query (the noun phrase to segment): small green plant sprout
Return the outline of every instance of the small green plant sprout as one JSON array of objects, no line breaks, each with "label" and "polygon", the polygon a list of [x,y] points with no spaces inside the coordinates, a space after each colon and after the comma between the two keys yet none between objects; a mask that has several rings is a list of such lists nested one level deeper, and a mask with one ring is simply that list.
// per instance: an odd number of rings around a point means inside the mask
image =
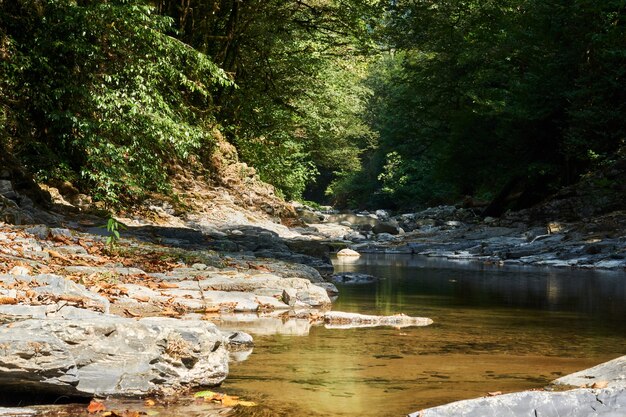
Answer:
[{"label": "small green plant sprout", "polygon": [[109,217],[108,221],[106,226],[107,230],[110,234],[107,238],[106,245],[109,251],[112,252],[116,251],[119,243],[120,237],[119,229],[125,229],[125,226],[112,217]]}]

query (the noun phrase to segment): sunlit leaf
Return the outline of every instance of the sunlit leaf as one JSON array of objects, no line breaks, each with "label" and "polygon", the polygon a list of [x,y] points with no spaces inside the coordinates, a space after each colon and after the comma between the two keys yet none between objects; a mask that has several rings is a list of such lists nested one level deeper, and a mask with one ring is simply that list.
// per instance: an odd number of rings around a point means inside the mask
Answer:
[{"label": "sunlit leaf", "polygon": [[106,409],[105,405],[101,402],[94,400],[92,400],[89,404],[87,408],[88,412],[91,413],[96,413],[105,411]]},{"label": "sunlit leaf", "polygon": [[194,394],[195,399],[196,398],[209,398],[211,399],[213,398],[218,394],[212,391],[200,391]]}]

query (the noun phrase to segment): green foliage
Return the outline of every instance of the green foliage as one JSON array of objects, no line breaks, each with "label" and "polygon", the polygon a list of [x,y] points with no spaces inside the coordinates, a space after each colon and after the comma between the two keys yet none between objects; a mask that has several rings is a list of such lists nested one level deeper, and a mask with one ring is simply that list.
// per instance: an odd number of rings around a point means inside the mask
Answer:
[{"label": "green foliage", "polygon": [[[162,11],[175,18],[183,40],[209,55],[233,76],[239,89],[221,89],[217,98],[220,109],[219,119],[229,140],[236,145],[242,160],[255,167],[261,178],[278,187],[287,198],[299,198],[307,185],[314,181],[318,173],[358,169],[361,144],[373,135],[360,116],[368,91],[359,81],[365,76],[363,53],[373,46],[372,31],[382,10],[378,0],[325,0],[310,2],[295,0],[252,0],[244,2],[233,0],[220,0],[209,4],[200,0],[189,0],[187,8],[178,6],[180,2],[164,0]],[[193,23],[190,17],[193,9]]]},{"label": "green foliage", "polygon": [[33,128],[27,133],[13,132],[16,154],[24,156],[41,179],[70,177],[81,182],[98,199],[113,203],[140,196],[145,190],[163,190],[167,188],[167,166],[181,160],[211,143],[210,126],[215,123],[212,111],[212,94],[215,88],[232,84],[224,72],[207,57],[171,36],[172,19],[156,15],[152,7],[140,0],[115,0],[104,2],[77,2],[69,0],[17,0],[0,3],[0,29],[15,52],[3,63],[11,75],[13,93],[19,102],[12,107],[16,120]]},{"label": "green foliage", "polygon": [[[386,15],[383,31],[391,51],[372,66],[367,82],[373,92],[365,116],[371,128],[379,134],[378,148],[367,153],[369,174],[353,176],[354,188],[378,201],[381,194],[388,196],[387,206],[424,207],[438,201],[458,202],[465,195],[495,195],[507,184],[516,181],[523,185],[524,204],[531,204],[559,186],[575,181],[589,169],[609,157],[626,141],[626,99],[624,85],[626,73],[626,47],[623,40],[626,35],[623,1],[551,0],[459,1],[396,1]],[[334,193],[350,192],[351,187],[345,183]],[[368,178],[368,187],[362,184],[363,178]]]},{"label": "green foliage", "polygon": [[0,145],[22,159],[42,180],[68,180],[111,205],[141,197],[146,191],[167,191],[171,168],[203,154],[212,146],[214,129],[220,129],[239,152],[242,160],[255,167],[261,178],[275,185],[286,198],[299,198],[317,179],[339,204],[409,208],[458,200],[467,195],[496,195],[505,185],[518,182],[535,191],[534,199],[561,185],[571,183],[593,166],[601,166],[626,141],[626,61],[624,0],[447,0],[382,2],[378,0],[212,0],[156,0],[0,0]]},{"label": "green foliage", "polygon": [[262,180],[274,185],[282,196],[292,200],[301,196],[307,183],[312,181],[317,171],[314,165],[311,161],[303,143],[295,141],[283,131],[281,130],[275,132],[271,131],[267,132],[268,137],[256,137],[238,136],[234,138],[238,146],[241,158],[253,164],[258,171]]},{"label": "green foliage", "polygon": [[106,245],[110,253],[111,252],[116,252],[119,244],[119,241],[121,237],[118,230],[127,228],[122,224],[112,217],[109,217],[106,226],[109,235],[106,240]]}]

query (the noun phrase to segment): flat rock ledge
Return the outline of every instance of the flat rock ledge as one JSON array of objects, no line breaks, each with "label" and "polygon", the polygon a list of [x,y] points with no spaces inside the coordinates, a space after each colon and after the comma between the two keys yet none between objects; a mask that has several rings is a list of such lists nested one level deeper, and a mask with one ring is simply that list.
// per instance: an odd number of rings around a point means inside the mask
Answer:
[{"label": "flat rock ledge", "polygon": [[[601,386],[605,385],[609,388],[621,388],[626,389],[626,355],[585,370],[574,373],[560,378],[553,382],[558,385],[566,385],[582,387],[588,387]],[[626,410],[623,414],[626,415]]]},{"label": "flat rock ledge", "polygon": [[0,326],[0,388],[6,392],[36,392],[87,397],[108,395],[130,397],[149,395],[170,395],[187,388],[213,386],[222,382],[228,374],[229,344],[232,339],[250,345],[251,339],[241,334],[235,336],[222,333],[214,324],[199,320],[182,320],[159,317],[150,317],[137,320],[67,307],[64,314],[54,318],[20,320]]},{"label": "flat rock ledge", "polygon": [[377,316],[335,311],[333,312],[328,312],[323,315],[323,321],[326,328],[337,329],[343,329],[369,327],[389,326],[398,328],[416,326],[427,326],[433,323],[433,319],[420,317],[412,317],[401,314],[389,316]]},{"label": "flat rock ledge", "polygon": [[[103,312],[126,313],[131,315],[135,312],[152,311],[154,315],[168,307],[174,308],[180,312],[227,310],[238,312],[255,312],[269,310],[287,310],[294,307],[303,308],[322,308],[330,306],[331,302],[328,294],[338,291],[331,283],[314,284],[303,278],[283,278],[269,273],[243,274],[205,273],[201,276],[185,270],[170,274],[152,274],[151,277],[162,284],[150,288],[140,280],[141,284],[128,283],[115,285],[119,293],[111,297],[113,304],[108,299],[65,277],[51,274],[29,275],[0,274],[0,314],[14,314],[21,309],[28,310],[32,306],[47,305],[47,310],[39,317],[47,316],[67,305]],[[88,272],[94,274],[100,273],[96,268],[84,268]],[[93,288],[97,291],[99,287],[95,284]]]},{"label": "flat rock ledge", "polygon": [[626,355],[603,364],[558,379],[552,382],[556,385],[563,385],[583,387],[561,392],[539,391],[528,391],[461,401],[412,413],[408,417],[525,417],[529,416],[548,417],[621,417],[626,416]]}]

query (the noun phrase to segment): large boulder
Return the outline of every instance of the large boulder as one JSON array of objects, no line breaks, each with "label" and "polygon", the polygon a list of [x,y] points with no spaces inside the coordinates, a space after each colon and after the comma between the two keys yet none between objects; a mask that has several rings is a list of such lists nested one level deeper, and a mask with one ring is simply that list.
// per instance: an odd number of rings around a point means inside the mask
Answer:
[{"label": "large boulder", "polygon": [[336,255],[339,257],[353,257],[355,258],[360,257],[360,254],[357,252],[353,250],[348,248],[343,248],[345,249],[341,249]]},{"label": "large boulder", "polygon": [[135,396],[172,394],[182,389],[198,386],[213,386],[223,381],[228,373],[228,340],[213,324],[198,320],[185,321],[160,317],[135,320],[92,312],[86,316],[80,315],[70,318],[29,319],[0,326],[0,386],[3,391],[23,391],[49,393],[72,396]]},{"label": "large boulder", "polygon": [[298,217],[307,224],[316,224],[324,221],[324,215],[318,212],[311,210],[306,209],[297,210]]},{"label": "large boulder", "polygon": [[308,239],[294,239],[292,240],[286,240],[285,242],[288,248],[292,251],[297,253],[306,255],[321,259],[326,261],[330,261],[330,249],[328,245],[322,242],[316,240]]},{"label": "large boulder", "polygon": [[32,219],[28,214],[21,210],[16,202],[0,194],[0,221],[11,224],[26,224],[32,222]]},{"label": "large boulder", "polygon": [[383,233],[387,233],[392,235],[396,235],[400,233],[397,222],[381,222],[373,226],[373,232],[377,234]]}]

